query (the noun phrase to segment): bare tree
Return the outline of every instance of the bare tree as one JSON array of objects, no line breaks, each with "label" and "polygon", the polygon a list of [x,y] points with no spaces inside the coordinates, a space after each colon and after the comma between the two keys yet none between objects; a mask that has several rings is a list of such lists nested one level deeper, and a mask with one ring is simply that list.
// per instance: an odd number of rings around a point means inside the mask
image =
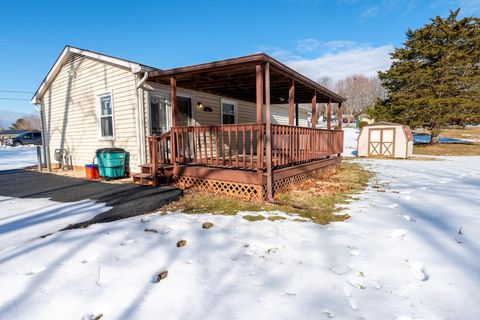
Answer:
[{"label": "bare tree", "polygon": [[354,75],[338,81],[335,86],[337,92],[348,99],[341,105],[344,110],[344,114],[351,116],[361,114],[369,106],[374,104],[379,99],[384,99],[386,94],[378,77],[367,77],[363,75]]},{"label": "bare tree", "polygon": [[41,128],[41,120],[39,116],[37,115],[30,115],[17,119],[15,123],[12,123],[9,127],[9,129],[16,130],[40,130]]}]

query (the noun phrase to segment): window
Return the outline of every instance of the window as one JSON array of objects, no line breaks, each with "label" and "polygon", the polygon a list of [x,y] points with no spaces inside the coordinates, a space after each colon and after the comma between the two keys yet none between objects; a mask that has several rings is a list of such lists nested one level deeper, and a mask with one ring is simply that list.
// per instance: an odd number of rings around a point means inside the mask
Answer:
[{"label": "window", "polygon": [[221,108],[222,124],[234,124],[237,122],[236,115],[236,102],[222,99],[221,104]]},{"label": "window", "polygon": [[99,113],[98,111],[99,122],[100,138],[113,139],[114,134],[113,125],[113,111],[112,100],[112,96],[109,92],[109,94],[99,95],[98,98]]}]

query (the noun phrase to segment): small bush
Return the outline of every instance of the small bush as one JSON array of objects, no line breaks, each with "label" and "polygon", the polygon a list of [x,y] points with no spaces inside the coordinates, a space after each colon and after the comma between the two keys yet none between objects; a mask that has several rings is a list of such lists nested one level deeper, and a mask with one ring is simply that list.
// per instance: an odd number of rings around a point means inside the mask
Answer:
[{"label": "small bush", "polygon": [[366,125],[368,125],[368,122],[364,121],[363,121],[359,122],[358,128],[359,126],[360,130],[362,128]]}]

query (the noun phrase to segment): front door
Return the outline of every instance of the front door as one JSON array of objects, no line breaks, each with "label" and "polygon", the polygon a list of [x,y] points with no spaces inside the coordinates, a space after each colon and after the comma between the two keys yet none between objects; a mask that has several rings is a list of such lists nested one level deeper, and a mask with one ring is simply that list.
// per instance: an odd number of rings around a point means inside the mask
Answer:
[{"label": "front door", "polygon": [[178,96],[177,95],[177,100],[178,122],[177,126],[189,126],[193,125],[192,99],[190,97]]},{"label": "front door", "polygon": [[388,129],[369,129],[369,155],[374,156],[394,156],[394,150],[395,130],[394,128]]},{"label": "front door", "polygon": [[167,99],[159,95],[150,95],[150,122],[151,134],[161,135],[165,133],[169,130],[169,125],[167,113]]}]

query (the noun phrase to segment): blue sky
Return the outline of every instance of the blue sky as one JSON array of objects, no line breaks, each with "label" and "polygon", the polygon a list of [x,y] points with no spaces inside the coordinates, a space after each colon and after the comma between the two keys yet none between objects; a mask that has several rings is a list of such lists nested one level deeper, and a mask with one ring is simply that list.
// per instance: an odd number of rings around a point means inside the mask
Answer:
[{"label": "blue sky", "polygon": [[[0,98],[29,99],[32,93],[15,93],[2,91],[35,91],[63,47],[67,44],[124,58],[161,68],[169,68],[238,56],[265,51],[316,80],[328,75],[336,80],[352,74],[360,73],[371,75],[389,66],[389,52],[404,41],[405,31],[409,28],[416,28],[428,22],[428,18],[438,15],[446,16],[449,8],[463,7],[463,15],[478,15],[480,11],[480,0],[434,0],[430,1],[412,0],[322,0],[228,1],[177,1],[1,1],[0,9]],[[0,99],[0,118],[19,113],[33,113],[35,109],[27,100],[12,100]]]}]

